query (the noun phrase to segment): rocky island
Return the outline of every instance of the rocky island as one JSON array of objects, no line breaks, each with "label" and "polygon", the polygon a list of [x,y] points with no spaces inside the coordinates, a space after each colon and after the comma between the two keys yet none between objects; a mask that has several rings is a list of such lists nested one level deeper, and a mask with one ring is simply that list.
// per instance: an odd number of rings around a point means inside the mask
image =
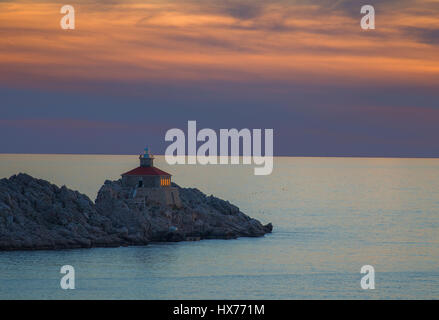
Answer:
[{"label": "rocky island", "polygon": [[26,250],[107,247],[137,245],[145,245],[151,242],[176,241],[207,239],[228,239],[240,237],[257,237],[273,231],[271,223],[265,226],[241,212],[238,207],[213,196],[207,196],[197,189],[191,188],[181,188],[169,180],[169,186],[178,191],[179,197],[178,204],[171,205],[158,201],[133,201],[132,190],[124,186],[122,180],[114,181],[106,181],[99,191],[95,204],[85,195],[64,186],[59,187],[44,180],[34,178],[26,174],[20,174],[0,180],[0,250]]}]

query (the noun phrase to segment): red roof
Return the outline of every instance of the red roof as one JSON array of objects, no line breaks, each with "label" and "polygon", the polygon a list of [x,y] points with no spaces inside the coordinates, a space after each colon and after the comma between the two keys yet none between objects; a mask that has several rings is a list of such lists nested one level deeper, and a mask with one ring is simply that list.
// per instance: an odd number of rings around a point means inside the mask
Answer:
[{"label": "red roof", "polygon": [[122,176],[125,175],[140,175],[140,176],[144,175],[163,176],[171,176],[170,174],[159,169],[155,167],[138,167],[134,169],[122,174]]}]

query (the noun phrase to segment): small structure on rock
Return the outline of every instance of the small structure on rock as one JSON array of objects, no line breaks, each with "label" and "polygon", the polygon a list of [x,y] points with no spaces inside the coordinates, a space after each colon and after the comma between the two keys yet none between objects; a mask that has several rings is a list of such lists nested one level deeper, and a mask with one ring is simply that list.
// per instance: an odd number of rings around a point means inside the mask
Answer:
[{"label": "small structure on rock", "polygon": [[178,189],[171,186],[171,174],[154,167],[154,157],[146,147],[143,154],[139,156],[140,162],[140,166],[134,169],[122,174],[122,183],[123,187],[132,189],[132,197],[135,202],[140,203],[148,203],[155,202],[161,205],[165,205],[181,207],[181,202]]}]

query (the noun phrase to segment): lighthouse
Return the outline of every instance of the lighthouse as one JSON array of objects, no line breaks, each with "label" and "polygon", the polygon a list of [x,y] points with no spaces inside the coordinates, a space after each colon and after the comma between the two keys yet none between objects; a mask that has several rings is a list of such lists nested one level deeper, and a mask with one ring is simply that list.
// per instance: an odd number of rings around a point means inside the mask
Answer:
[{"label": "lighthouse", "polygon": [[140,166],[122,174],[122,186],[131,189],[133,199],[137,202],[156,202],[167,205],[174,205],[180,208],[181,204],[178,188],[171,186],[171,181],[172,175],[154,166],[154,157],[149,150],[147,146],[139,157]]},{"label": "lighthouse", "polygon": [[149,151],[148,147],[144,148],[144,153],[139,156],[140,166],[122,174],[122,182],[123,186],[128,187],[134,187],[138,188],[143,187],[171,187],[171,174],[154,167],[154,157]]}]

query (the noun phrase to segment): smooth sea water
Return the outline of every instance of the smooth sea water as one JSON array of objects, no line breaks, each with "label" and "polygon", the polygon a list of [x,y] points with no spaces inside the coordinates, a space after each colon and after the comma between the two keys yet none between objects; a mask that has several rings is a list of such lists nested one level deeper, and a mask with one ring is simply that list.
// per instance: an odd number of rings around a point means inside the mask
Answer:
[{"label": "smooth sea water", "polygon": [[[100,248],[54,251],[30,251],[0,252],[0,299],[293,299],[439,299],[439,159],[333,158],[275,158],[273,174],[268,176],[253,176],[253,166],[208,166],[192,165],[168,166],[161,156],[156,159],[157,166],[173,174],[173,180],[182,186],[198,188],[204,192],[226,199],[239,206],[242,211],[264,223],[273,222],[273,233],[261,238],[242,238],[235,240],[209,240],[163,244],[153,244],[142,247]],[[0,156],[0,178],[23,172],[78,190],[95,199],[97,191],[106,179],[118,179],[121,173],[138,165],[137,156],[83,155],[4,155]],[[76,290],[62,290],[60,286],[60,267],[67,264],[76,267]],[[375,290],[362,290],[360,286],[360,269],[365,264],[375,267]]]}]

